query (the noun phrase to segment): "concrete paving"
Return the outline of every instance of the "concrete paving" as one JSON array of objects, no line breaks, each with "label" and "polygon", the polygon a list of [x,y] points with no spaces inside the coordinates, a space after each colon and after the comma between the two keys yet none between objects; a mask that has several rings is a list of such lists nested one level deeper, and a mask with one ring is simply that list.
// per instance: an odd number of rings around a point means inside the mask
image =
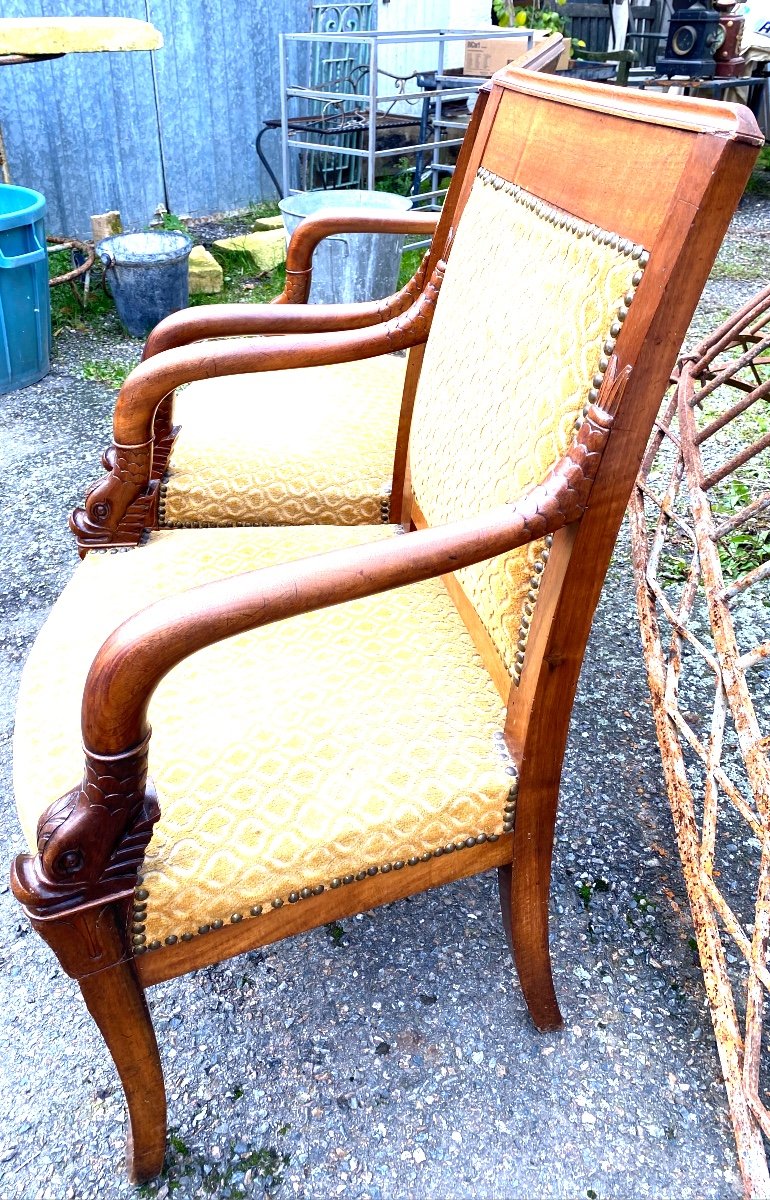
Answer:
[{"label": "concrete paving", "polygon": [[[158,987],[150,995],[168,1086],[172,1135],[165,1177],[137,1192],[123,1176],[124,1119],[122,1094],[108,1055],[80,1000],[0,879],[0,938],[4,978],[0,1025],[0,1197],[9,1200],[166,1196],[429,1197],[739,1197],[741,1190],[726,1103],[661,774],[645,682],[624,532],[599,606],[580,686],[566,761],[552,892],[554,966],[566,1030],[539,1036],[528,1019],[502,935],[494,877],[479,877],[322,929]],[[139,348],[108,319],[102,333],[62,335],[54,370],[41,384],[1,397],[2,529],[0,728],[3,862],[24,848],[12,802],[10,750],[15,692],[25,653],[77,559],[65,517],[98,472],[98,454],[108,441],[113,389],[82,378],[86,360],[135,361]],[[710,284],[699,321],[736,306],[760,285],[733,275]],[[733,230],[736,245],[770,230],[764,210],[749,206]]]}]

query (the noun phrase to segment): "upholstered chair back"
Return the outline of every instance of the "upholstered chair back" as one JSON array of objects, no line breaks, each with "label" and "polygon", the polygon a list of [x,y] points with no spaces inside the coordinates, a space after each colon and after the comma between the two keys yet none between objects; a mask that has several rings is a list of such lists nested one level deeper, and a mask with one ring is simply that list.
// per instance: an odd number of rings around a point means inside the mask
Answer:
[{"label": "upholstered chair back", "polygon": [[[587,224],[481,167],[478,172],[453,240],[422,367],[415,403],[410,448],[411,480],[418,521],[437,526],[515,500],[545,475],[570,444],[590,397],[595,399],[617,336],[643,272],[647,253],[619,232]],[[457,573],[457,581],[489,636],[507,677],[517,683],[524,659],[528,626],[548,551],[545,539]]]}]

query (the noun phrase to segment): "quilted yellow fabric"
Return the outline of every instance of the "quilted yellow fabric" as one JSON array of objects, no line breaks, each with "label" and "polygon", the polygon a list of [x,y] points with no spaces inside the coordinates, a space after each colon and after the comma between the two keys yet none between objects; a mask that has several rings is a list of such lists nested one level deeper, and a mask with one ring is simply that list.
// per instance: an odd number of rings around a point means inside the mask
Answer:
[{"label": "quilted yellow fabric", "polygon": [[[158,790],[162,813],[146,856],[147,944],[197,933],[201,926],[248,914],[252,908],[372,867],[402,862],[471,837],[499,835],[515,772],[501,740],[503,706],[441,582],[432,581],[284,622],[234,638],[196,654],[168,675],[152,700],[150,770]],[[32,847],[39,813],[82,776],[78,710],[87,669],[99,645],[122,619],[154,599],[225,575],[395,534],[388,528],[304,527],[166,531],[152,535],[147,545],[129,552],[90,554],[78,568],[36,642],[24,672],[17,714],[14,762],[16,796],[23,827]]]},{"label": "quilted yellow fabric", "polygon": [[198,381],[176,394],[174,420],[181,428],[162,488],[160,524],[165,527],[193,526],[306,524],[369,525],[386,519],[406,362],[406,357],[388,355],[366,361]]},{"label": "quilted yellow fabric", "polygon": [[[414,495],[429,524],[442,524],[521,497],[567,449],[595,378],[606,364],[605,344],[626,296],[632,295],[642,249],[570,217],[485,171],[475,182],[454,241],[424,359],[413,418],[410,457]],[[513,553],[459,572],[458,578],[509,671],[516,679],[517,638],[522,649],[520,621],[528,590],[537,588],[545,546],[539,541]]]}]

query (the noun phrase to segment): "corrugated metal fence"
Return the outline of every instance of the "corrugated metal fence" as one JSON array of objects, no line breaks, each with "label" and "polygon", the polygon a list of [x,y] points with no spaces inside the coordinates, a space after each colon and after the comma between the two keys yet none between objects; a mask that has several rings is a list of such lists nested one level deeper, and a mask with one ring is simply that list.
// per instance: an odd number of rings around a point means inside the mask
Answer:
[{"label": "corrugated metal fence", "polygon": [[[143,228],[161,203],[178,215],[200,215],[236,209],[273,194],[272,185],[255,158],[254,139],[263,121],[280,113],[277,67],[278,33],[309,30],[309,0],[88,0],[66,0],[66,16],[123,16],[149,20],[163,32],[165,45],[161,51],[70,55],[58,60],[0,68],[0,120],[13,182],[40,190],[48,200],[47,229],[52,233],[90,236],[90,214],[119,208],[126,228]],[[38,16],[53,9],[45,0],[3,0],[2,16]]]}]

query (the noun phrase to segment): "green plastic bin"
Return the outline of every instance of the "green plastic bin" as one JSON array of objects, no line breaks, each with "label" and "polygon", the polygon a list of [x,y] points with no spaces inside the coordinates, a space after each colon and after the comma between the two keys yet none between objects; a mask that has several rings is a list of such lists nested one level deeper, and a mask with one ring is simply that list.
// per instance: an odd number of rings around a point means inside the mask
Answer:
[{"label": "green plastic bin", "polygon": [[0,395],[36,382],[49,373],[51,332],[48,262],[44,225],[45,198],[33,190],[3,183],[0,187]]}]

